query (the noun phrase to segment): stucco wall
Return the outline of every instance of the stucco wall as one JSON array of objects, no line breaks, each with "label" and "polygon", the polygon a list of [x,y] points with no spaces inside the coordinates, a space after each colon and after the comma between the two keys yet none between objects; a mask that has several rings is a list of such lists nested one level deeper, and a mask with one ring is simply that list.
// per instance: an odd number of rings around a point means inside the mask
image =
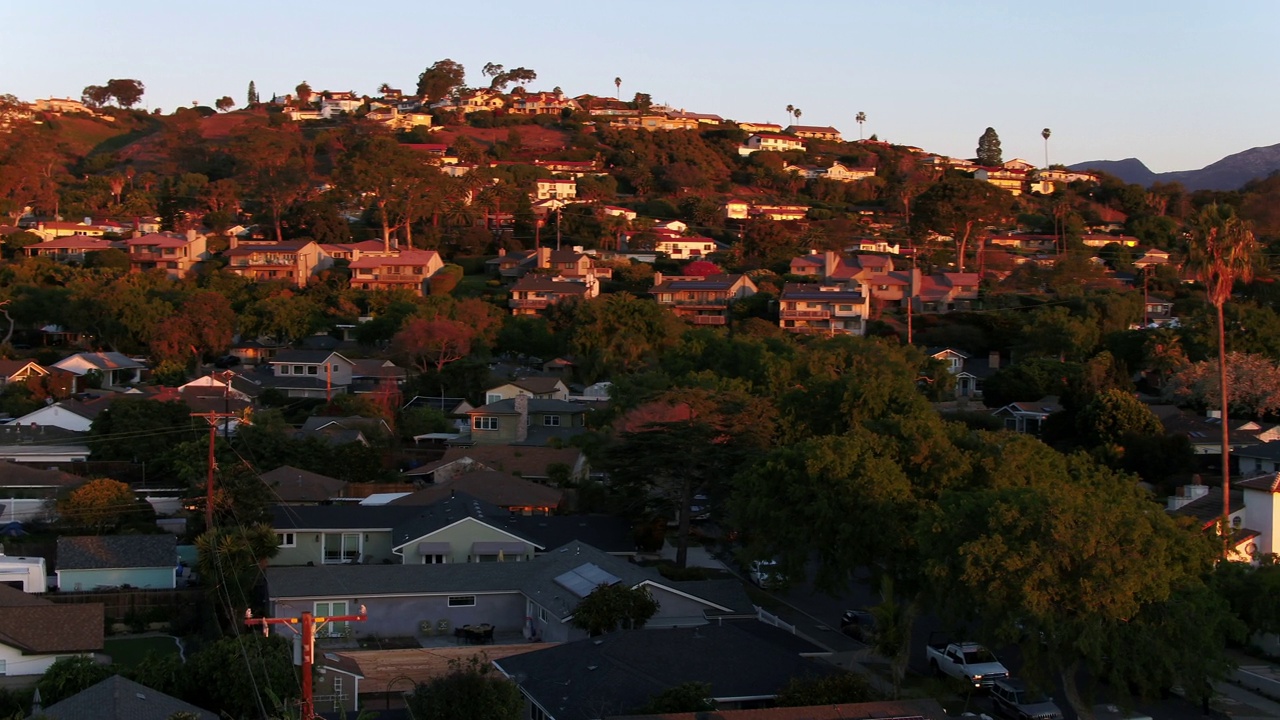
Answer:
[{"label": "stucco wall", "polygon": [[[415,538],[401,550],[403,557],[397,559],[404,564],[421,564],[422,558],[417,551],[417,542],[449,542],[453,553],[446,562],[453,563],[463,563],[470,562],[472,544],[476,542],[514,542],[518,539],[472,519],[468,518],[456,524],[419,538]],[[523,557],[514,557],[504,552],[504,561],[510,562],[531,560],[533,556],[533,548],[526,543],[529,550]]]},{"label": "stucco wall", "polygon": [[80,655],[79,653],[68,653],[60,655],[23,655],[21,651],[0,643],[0,661],[4,661],[4,676],[37,676],[43,674],[59,657],[74,657]]},{"label": "stucco wall", "polygon": [[[524,596],[517,592],[508,593],[475,595],[476,605],[471,607],[448,607],[448,595],[387,598],[362,598],[355,596],[335,599],[348,601],[349,614],[358,612],[361,602],[366,606],[368,621],[352,625],[355,636],[420,636],[420,622],[430,620],[434,628],[442,620],[448,620],[451,628],[469,624],[491,623],[497,632],[519,632],[524,628]],[[302,611],[315,611],[314,600],[297,600],[274,603],[273,617],[299,617]]]}]

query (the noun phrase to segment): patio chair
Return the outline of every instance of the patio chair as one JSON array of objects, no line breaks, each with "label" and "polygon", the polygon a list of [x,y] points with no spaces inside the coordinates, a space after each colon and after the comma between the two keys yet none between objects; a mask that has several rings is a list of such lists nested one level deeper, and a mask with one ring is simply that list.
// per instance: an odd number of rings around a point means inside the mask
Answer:
[{"label": "patio chair", "polygon": [[429,637],[433,635],[435,625],[433,621],[429,620],[422,620],[419,624],[420,633],[424,636]]},{"label": "patio chair", "polygon": [[494,635],[494,627],[489,627],[482,631],[480,640],[482,644],[492,644]]},{"label": "patio chair", "polygon": [[451,628],[450,620],[446,619],[442,619],[438,621],[437,628],[438,633],[442,635],[446,635],[450,632]]}]

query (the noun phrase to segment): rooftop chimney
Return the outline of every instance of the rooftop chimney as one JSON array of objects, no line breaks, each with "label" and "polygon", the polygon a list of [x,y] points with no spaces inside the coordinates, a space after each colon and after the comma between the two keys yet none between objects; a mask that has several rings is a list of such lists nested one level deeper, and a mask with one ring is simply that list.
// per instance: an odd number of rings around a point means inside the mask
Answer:
[{"label": "rooftop chimney", "polygon": [[991,370],[996,370],[1000,368],[1000,352],[997,350],[991,350],[989,353],[988,363]]},{"label": "rooftop chimney", "polygon": [[518,415],[516,430],[516,442],[526,441],[528,432],[528,409],[529,397],[523,394],[519,394],[513,399],[514,408]]}]

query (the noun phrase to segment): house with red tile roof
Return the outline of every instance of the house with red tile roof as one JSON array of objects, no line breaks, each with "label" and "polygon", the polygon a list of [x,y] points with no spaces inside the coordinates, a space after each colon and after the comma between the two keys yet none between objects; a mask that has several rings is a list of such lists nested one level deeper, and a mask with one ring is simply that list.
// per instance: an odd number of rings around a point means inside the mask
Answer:
[{"label": "house with red tile roof", "polygon": [[773,133],[755,133],[747,138],[744,149],[747,154],[758,151],[784,152],[789,151],[803,151],[805,147],[804,141],[795,136]]},{"label": "house with red tile roof", "polygon": [[86,255],[91,252],[97,252],[113,249],[124,249],[124,242],[108,240],[99,236],[78,234],[63,236],[25,247],[24,252],[29,256],[47,257],[58,262],[68,262],[83,263]]},{"label": "house with red tile roof", "polygon": [[740,122],[736,124],[738,128],[748,133],[765,133],[782,134],[782,126],[777,124],[766,123]]},{"label": "house with red tile roof", "polygon": [[130,261],[130,271],[135,273],[159,269],[164,270],[170,278],[179,279],[187,276],[199,262],[208,259],[207,238],[193,230],[188,230],[186,234],[168,233],[155,233],[142,235],[125,241]]},{"label": "house with red tile roof", "polygon": [[351,287],[366,290],[380,290],[407,289],[419,296],[426,296],[429,278],[442,268],[444,264],[439,254],[431,250],[409,250],[390,257],[363,257],[350,263]]},{"label": "house with red tile roof", "polygon": [[847,166],[839,162],[834,162],[831,166],[825,167],[810,165],[798,165],[790,164],[783,166],[785,171],[798,174],[809,180],[826,179],[841,182],[854,182],[874,177],[876,173],[876,167],[875,163],[863,166]]},{"label": "house with red tile roof", "polygon": [[754,282],[746,275],[666,276],[662,273],[654,273],[654,283],[649,292],[654,295],[658,303],[672,310],[676,315],[697,325],[727,325],[730,308],[733,302],[754,295],[758,290]]},{"label": "house with red tile roof", "polygon": [[1016,196],[1023,194],[1026,190],[1028,179],[1027,171],[996,167],[978,167],[974,172],[974,179],[991,184]]},{"label": "house with red tile roof", "polygon": [[533,200],[568,200],[577,198],[577,190],[576,181],[572,179],[554,178],[539,178],[536,182],[536,188]]},{"label": "house with red tile roof", "polygon": [[46,240],[72,236],[102,237],[108,230],[95,224],[80,222],[48,221],[41,221],[28,231]]}]

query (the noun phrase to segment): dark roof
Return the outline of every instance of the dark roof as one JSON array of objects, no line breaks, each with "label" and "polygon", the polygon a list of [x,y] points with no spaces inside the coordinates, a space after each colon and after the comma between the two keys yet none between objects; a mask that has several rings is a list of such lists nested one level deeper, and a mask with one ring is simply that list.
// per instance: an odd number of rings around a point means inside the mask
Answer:
[{"label": "dark roof", "polygon": [[315,530],[390,529],[421,512],[423,508],[388,505],[343,505],[289,506],[275,505],[273,509],[273,528],[277,530]]},{"label": "dark roof", "polygon": [[150,535],[125,535],[60,537],[57,541],[57,570],[177,567],[176,538],[168,534]]},{"label": "dark roof", "polygon": [[310,416],[304,422],[301,431],[308,434],[337,427],[346,430],[358,430],[368,433],[375,433],[381,431],[390,431],[386,421],[380,418],[372,418],[356,416],[348,417],[324,416]]},{"label": "dark roof", "polygon": [[556,391],[557,387],[564,387],[567,391],[567,387],[561,378],[557,377],[530,376],[510,381],[509,384],[536,394],[544,394]]},{"label": "dark roof", "polygon": [[1280,440],[1276,440],[1263,443],[1249,447],[1241,448],[1232,452],[1238,457],[1244,457],[1265,460],[1280,461]]},{"label": "dark roof", "polygon": [[96,651],[103,647],[104,607],[101,603],[73,604],[56,604],[8,586],[0,586],[0,643],[19,650],[26,654],[35,654]]},{"label": "dark roof", "polygon": [[936,700],[928,699],[903,700],[814,706],[761,708],[737,710],[718,710],[713,713],[674,713],[643,715],[611,716],[610,720],[872,720],[886,718],[897,720],[947,720],[948,716],[944,709]]},{"label": "dark roof", "polygon": [[286,364],[290,363],[307,364],[322,364],[332,355],[343,356],[328,349],[315,350],[311,349],[287,349],[280,351],[267,362],[271,364]]},{"label": "dark roof", "polygon": [[285,465],[260,475],[260,480],[273,489],[276,496],[283,502],[322,502],[339,496],[347,484],[345,481]]},{"label": "dark roof", "polygon": [[8,461],[0,461],[0,487],[43,486],[62,488],[69,488],[78,486],[85,483],[87,479],[54,469],[44,469],[26,466]]},{"label": "dark roof", "polygon": [[189,713],[202,720],[218,720],[218,715],[189,704],[183,701],[120,676],[116,675],[49,706],[32,716],[54,720],[167,720],[177,713]]},{"label": "dark roof", "polygon": [[[598,637],[542,649],[494,661],[505,674],[521,676],[521,688],[557,720],[589,720],[638,710],[655,694],[687,682],[709,683],[713,698],[774,697],[794,677],[832,675],[848,671],[799,655],[792,634],[750,619],[689,628],[619,631]],[[821,648],[810,645],[811,652],[821,652]]]},{"label": "dark roof", "polygon": [[[1208,494],[1191,502],[1172,512],[1173,515],[1190,517],[1199,522],[1203,527],[1212,524],[1223,515],[1223,501],[1221,488],[1211,488]],[[1230,491],[1230,504],[1233,512],[1243,508],[1244,502],[1244,492],[1235,485]]]},{"label": "dark roof", "polygon": [[1235,482],[1233,487],[1243,489],[1249,489],[1258,490],[1275,493],[1280,491],[1280,473],[1270,473]]},{"label": "dark roof", "polygon": [[823,290],[834,286],[815,283],[786,283],[781,294],[781,300],[808,300],[861,302],[864,298],[859,290],[841,287]]},{"label": "dark roof", "polygon": [[672,589],[695,596],[729,609],[729,613],[709,612],[709,615],[731,614],[736,615],[756,615],[755,603],[747,593],[742,582],[732,579],[713,579],[715,580],[664,581],[663,584]]},{"label": "dark roof", "polygon": [[469,494],[483,501],[502,508],[523,507],[557,508],[561,503],[565,494],[561,490],[498,471],[478,469],[455,476],[393,502],[400,505],[431,505],[447,498],[453,493],[458,492]]},{"label": "dark roof", "polygon": [[637,548],[630,524],[618,517],[605,515],[562,515],[538,516],[512,515],[501,521],[494,520],[491,524],[530,538],[545,548],[556,548],[577,540],[609,553],[634,553]]},{"label": "dark roof", "polygon": [[[528,413],[585,413],[588,409],[583,404],[567,401],[551,399],[528,398]],[[517,414],[515,407],[515,398],[511,398],[484,405],[471,411],[473,413]]]},{"label": "dark roof", "polygon": [[409,506],[417,513],[407,518],[393,528],[391,541],[394,548],[435,532],[467,518],[471,518],[484,524],[511,534],[543,549],[548,547],[514,529],[500,526],[503,518],[510,517],[511,512],[462,492],[455,492],[427,507]]},{"label": "dark roof", "polygon": [[581,451],[575,448],[521,447],[506,445],[478,445],[466,448],[454,447],[448,448],[441,460],[404,472],[406,476],[423,475],[450,463],[465,459],[470,459],[487,468],[525,477],[548,477],[548,467],[554,464],[564,464],[573,470],[582,456]]},{"label": "dark roof", "polygon": [[553,280],[550,276],[536,275],[526,275],[511,286],[510,291],[527,291],[548,292],[560,294],[585,294],[588,289],[586,283],[573,280]]}]

